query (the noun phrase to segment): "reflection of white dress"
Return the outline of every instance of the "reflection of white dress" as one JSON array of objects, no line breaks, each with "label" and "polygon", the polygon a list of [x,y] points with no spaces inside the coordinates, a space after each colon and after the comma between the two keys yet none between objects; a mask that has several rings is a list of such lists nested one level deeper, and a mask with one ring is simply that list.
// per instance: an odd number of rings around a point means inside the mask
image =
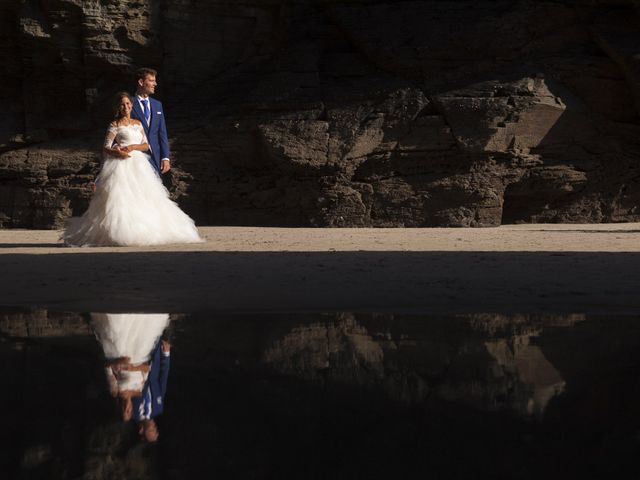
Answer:
[{"label": "reflection of white dress", "polygon": [[[91,321],[96,337],[101,344],[106,358],[113,359],[129,356],[131,365],[138,365],[149,361],[154,347],[170,321],[168,314],[113,314],[91,313]],[[141,390],[147,375],[147,372],[121,370],[115,374],[119,390]],[[113,373],[108,371],[108,376]]]},{"label": "reflection of white dress", "polygon": [[[155,170],[149,162],[149,155],[134,149],[126,159],[106,157],[96,184],[96,190],[88,209],[82,217],[70,219],[62,238],[67,245],[78,246],[118,245],[123,246],[152,245],[174,243],[193,243],[202,241],[193,221],[169,198],[169,194]],[[148,143],[141,123],[127,126],[109,127],[105,141],[105,147],[111,147],[115,143],[121,146]]]}]

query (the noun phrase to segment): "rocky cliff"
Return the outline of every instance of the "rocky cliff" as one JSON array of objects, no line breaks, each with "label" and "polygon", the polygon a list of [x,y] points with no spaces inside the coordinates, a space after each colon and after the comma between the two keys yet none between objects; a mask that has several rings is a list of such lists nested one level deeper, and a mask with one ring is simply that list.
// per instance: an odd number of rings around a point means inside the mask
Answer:
[{"label": "rocky cliff", "polygon": [[110,95],[133,85],[131,74],[140,65],[159,69],[159,97],[166,106],[175,168],[166,180],[174,197],[199,224],[355,226],[487,226],[521,222],[594,222],[640,221],[640,69],[640,9],[634,0],[497,1],[263,0],[232,2],[217,0],[45,0],[7,0],[0,5],[0,109],[0,226],[54,228],[86,208],[90,194],[88,183],[98,170],[101,140],[107,121]]}]

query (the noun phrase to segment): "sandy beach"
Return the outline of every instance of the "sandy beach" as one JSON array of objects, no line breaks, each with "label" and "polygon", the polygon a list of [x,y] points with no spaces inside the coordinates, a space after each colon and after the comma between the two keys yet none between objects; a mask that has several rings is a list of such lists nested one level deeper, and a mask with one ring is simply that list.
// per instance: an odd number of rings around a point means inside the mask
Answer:
[{"label": "sandy beach", "polygon": [[142,247],[67,248],[59,244],[57,231],[0,230],[0,266],[2,270],[1,306],[34,306],[77,311],[255,312],[268,311],[382,311],[444,313],[493,312],[516,313],[587,313],[640,314],[640,223],[586,225],[521,225],[482,229],[323,229],[235,227],[201,227],[201,232],[207,241],[201,244]]}]

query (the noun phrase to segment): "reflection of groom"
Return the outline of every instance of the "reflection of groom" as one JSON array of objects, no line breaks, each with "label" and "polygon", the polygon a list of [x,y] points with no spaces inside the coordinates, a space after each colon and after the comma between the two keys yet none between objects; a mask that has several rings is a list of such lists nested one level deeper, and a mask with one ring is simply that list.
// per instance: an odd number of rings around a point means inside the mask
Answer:
[{"label": "reflection of groom", "polygon": [[137,88],[136,93],[133,99],[131,117],[140,121],[142,124],[149,143],[151,158],[150,162],[158,173],[167,173],[170,169],[170,153],[165,120],[161,102],[150,97],[155,91],[157,71],[147,68],[141,68],[136,72],[137,84]]},{"label": "reflection of groom", "polygon": [[152,354],[150,371],[140,396],[132,397],[132,419],[138,423],[138,433],[148,441],[153,442],[157,441],[159,435],[156,423],[155,418],[163,413],[164,407],[164,399],[166,392],[170,366],[170,345],[168,341],[164,340],[159,340]]}]

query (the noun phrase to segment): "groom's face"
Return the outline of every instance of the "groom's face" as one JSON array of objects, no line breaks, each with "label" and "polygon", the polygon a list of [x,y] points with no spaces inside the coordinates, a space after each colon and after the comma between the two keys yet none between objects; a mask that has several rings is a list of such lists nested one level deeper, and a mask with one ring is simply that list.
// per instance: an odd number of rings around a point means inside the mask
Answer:
[{"label": "groom's face", "polygon": [[155,88],[157,84],[155,75],[146,75],[144,79],[138,80],[140,93],[146,95],[150,95],[155,92]]}]

